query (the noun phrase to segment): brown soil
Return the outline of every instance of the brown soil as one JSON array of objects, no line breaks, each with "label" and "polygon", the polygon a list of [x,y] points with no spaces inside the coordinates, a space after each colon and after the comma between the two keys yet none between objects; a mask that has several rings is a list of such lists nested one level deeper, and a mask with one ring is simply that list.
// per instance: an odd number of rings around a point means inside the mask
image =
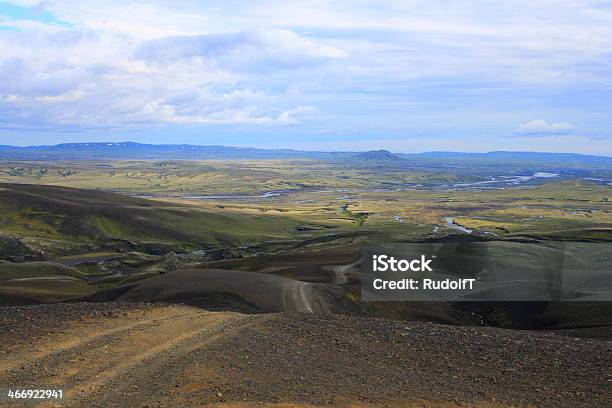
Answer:
[{"label": "brown soil", "polygon": [[[0,308],[0,388],[64,388],[65,399],[38,405],[64,407],[127,407],[312,408],[326,406],[363,408],[386,407],[414,408],[419,407],[607,407],[612,403],[609,372],[612,350],[610,341],[513,330],[449,326],[431,323],[401,322],[324,314],[304,313],[249,315],[227,312],[212,312],[185,306],[106,304],[69,304]],[[0,407],[32,406],[31,402],[0,399]]]}]

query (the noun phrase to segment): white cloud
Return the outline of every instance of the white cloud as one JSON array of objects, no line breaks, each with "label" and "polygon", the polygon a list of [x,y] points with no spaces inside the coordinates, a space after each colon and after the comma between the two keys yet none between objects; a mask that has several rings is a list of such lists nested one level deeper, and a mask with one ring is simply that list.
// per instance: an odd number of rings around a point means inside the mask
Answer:
[{"label": "white cloud", "polygon": [[175,36],[143,41],[122,34],[90,31],[65,30],[51,34],[37,30],[24,30],[17,32],[0,33],[0,48],[4,51],[0,60],[0,114],[6,127],[33,128],[58,126],[115,127],[156,123],[191,124],[280,125],[298,124],[310,116],[311,108],[287,99],[284,90],[252,89],[247,82],[279,70],[292,71],[301,70],[346,56],[341,50],[286,30],[269,30],[194,36]]},{"label": "white cloud", "polygon": [[186,59],[204,58],[224,68],[241,72],[264,71],[301,68],[326,61],[330,59],[344,58],[348,55],[340,49],[301,36],[289,30],[273,29],[255,31],[224,33],[210,35],[190,36],[174,36],[148,41],[140,45],[136,51],[136,56],[144,61],[161,63]]},{"label": "white cloud", "polygon": [[566,135],[574,133],[577,127],[567,122],[549,123],[544,120],[533,120],[519,126],[516,133],[520,135],[537,136]]}]

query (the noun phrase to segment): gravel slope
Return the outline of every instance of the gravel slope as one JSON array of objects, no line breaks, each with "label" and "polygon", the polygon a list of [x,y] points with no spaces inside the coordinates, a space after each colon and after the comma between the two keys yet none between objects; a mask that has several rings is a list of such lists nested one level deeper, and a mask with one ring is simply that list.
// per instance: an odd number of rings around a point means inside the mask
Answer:
[{"label": "gravel slope", "polygon": [[[452,407],[467,406],[490,407],[528,406],[549,407],[608,407],[612,403],[610,369],[612,358],[612,342],[550,333],[453,326],[418,322],[401,322],[326,314],[291,313],[256,315],[222,312],[208,312],[194,307],[138,304],[91,304],[41,305],[0,309],[0,388],[30,385],[65,388],[67,398],[54,406],[69,407],[180,407],[205,406],[242,407],[260,406],[295,407],[345,406],[350,407]],[[0,400],[0,406],[21,406]]]},{"label": "gravel slope", "polygon": [[109,301],[136,302],[144,301],[149,302],[183,303],[209,309],[238,311],[243,313],[254,312],[269,312],[292,311],[304,312],[342,310],[343,302],[341,289],[340,295],[334,294],[339,290],[326,285],[303,282],[270,274],[241,271],[214,269],[187,269],[173,271],[94,294],[88,300],[107,302]]}]

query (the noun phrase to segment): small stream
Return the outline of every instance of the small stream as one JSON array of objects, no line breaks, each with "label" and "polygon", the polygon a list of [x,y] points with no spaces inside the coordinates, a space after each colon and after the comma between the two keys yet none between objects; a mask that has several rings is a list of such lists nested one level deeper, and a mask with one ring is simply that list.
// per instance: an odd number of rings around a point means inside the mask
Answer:
[{"label": "small stream", "polygon": [[270,191],[272,192],[267,192],[263,194],[255,195],[208,195],[188,196],[180,197],[186,199],[202,200],[213,199],[245,199],[268,198],[281,196],[282,192],[278,192]]},{"label": "small stream", "polygon": [[464,232],[468,234],[470,234],[474,231],[472,230],[464,227],[455,223],[453,217],[445,217],[444,220],[446,223],[446,227]]}]

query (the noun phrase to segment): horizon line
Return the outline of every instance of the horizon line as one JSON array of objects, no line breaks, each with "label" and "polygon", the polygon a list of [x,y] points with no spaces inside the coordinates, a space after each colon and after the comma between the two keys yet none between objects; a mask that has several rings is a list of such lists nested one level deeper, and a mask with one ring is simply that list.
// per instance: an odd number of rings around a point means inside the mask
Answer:
[{"label": "horizon line", "polygon": [[33,148],[56,147],[64,145],[105,145],[109,146],[130,144],[144,146],[179,146],[202,147],[216,147],[242,149],[248,149],[270,151],[286,151],[310,153],[361,153],[377,151],[385,151],[394,154],[400,154],[415,155],[431,153],[481,154],[500,153],[519,153],[542,154],[567,155],[567,154],[600,157],[612,158],[612,153],[591,154],[587,153],[567,152],[555,152],[524,150],[500,150],[478,151],[440,150],[426,150],[419,152],[403,152],[380,148],[364,150],[312,150],[306,149],[262,147],[239,145],[233,145],[211,144],[205,145],[185,143],[148,143],[134,142],[129,141],[113,142],[109,141],[105,142],[65,142],[54,144],[30,145],[22,146],[18,145],[0,144],[0,148],[11,148],[24,149]]}]

